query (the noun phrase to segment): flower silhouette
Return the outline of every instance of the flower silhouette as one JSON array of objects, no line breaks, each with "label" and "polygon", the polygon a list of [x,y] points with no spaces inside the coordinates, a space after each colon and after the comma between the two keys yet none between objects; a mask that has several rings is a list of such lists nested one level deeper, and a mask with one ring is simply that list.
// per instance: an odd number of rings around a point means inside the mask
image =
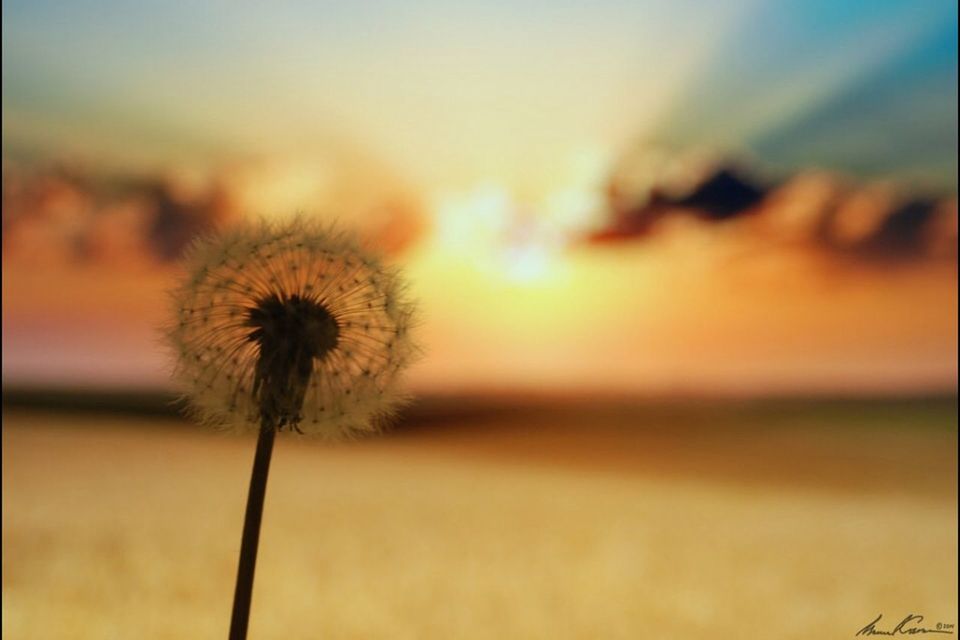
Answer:
[{"label": "flower silhouette", "polygon": [[384,267],[376,257],[362,249],[351,235],[299,219],[281,225],[264,222],[240,226],[196,243],[185,260],[189,275],[174,293],[175,320],[167,335],[176,352],[175,378],[201,421],[240,429],[289,428],[333,439],[378,429],[379,417],[389,414],[405,397],[397,389],[397,375],[418,351],[409,336],[413,307],[396,272]]},{"label": "flower silhouette", "polygon": [[333,439],[376,429],[379,417],[391,412],[403,398],[396,388],[396,376],[417,351],[408,336],[413,308],[396,273],[386,268],[347,234],[297,219],[287,224],[247,224],[197,242],[185,261],[189,275],[174,293],[175,317],[167,336],[176,353],[175,379],[180,383],[196,414],[205,422],[259,431],[245,514],[229,638],[236,640],[246,639],[264,499],[275,433],[285,427]]}]

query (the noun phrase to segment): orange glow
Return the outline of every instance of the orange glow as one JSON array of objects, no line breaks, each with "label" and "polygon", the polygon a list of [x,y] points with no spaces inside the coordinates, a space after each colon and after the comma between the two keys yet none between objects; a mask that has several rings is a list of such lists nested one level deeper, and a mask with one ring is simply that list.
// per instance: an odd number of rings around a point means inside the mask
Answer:
[{"label": "orange glow", "polygon": [[[356,228],[406,268],[422,308],[422,338],[428,354],[411,374],[418,391],[532,390],[626,393],[688,391],[727,393],[950,389],[956,380],[956,268],[949,239],[956,236],[956,202],[944,201],[934,217],[932,259],[900,264],[865,264],[819,253],[813,241],[829,206],[846,216],[829,228],[842,248],[863,239],[887,214],[894,197],[876,186],[851,194],[828,173],[802,173],[771,194],[757,213],[729,223],[707,223],[679,213],[660,219],[654,235],[612,246],[583,240],[608,220],[604,177],[610,175],[610,154],[591,148],[570,156],[565,169],[529,197],[493,179],[420,199],[396,177],[361,162],[266,159],[230,167],[207,187],[188,175],[170,179],[170,202],[208,206],[217,215],[292,214],[303,208]],[[153,204],[137,195],[105,208],[81,244],[76,242],[93,198],[68,182],[53,182],[39,206],[43,213],[6,233],[3,280],[5,381],[153,385],[167,383],[166,357],[155,339],[166,315],[164,294],[175,268],[161,266],[137,242],[149,229],[142,215]],[[704,172],[702,161],[668,166],[666,182],[682,194],[692,175]],[[634,186],[641,199],[650,197],[650,187]]]},{"label": "orange glow", "polygon": [[[887,272],[836,265],[802,249],[766,247],[747,233],[755,224],[727,233],[678,217],[650,241],[616,247],[581,245],[575,240],[591,225],[598,200],[597,190],[573,185],[526,206],[505,188],[489,182],[467,191],[436,196],[428,212],[428,225],[403,258],[422,304],[423,336],[428,355],[413,373],[414,386],[421,390],[504,389],[577,389],[583,391],[655,391],[692,389],[735,392],[801,389],[916,388],[949,386],[956,375],[956,272],[951,263],[896,268]],[[157,349],[155,336],[166,315],[163,294],[174,271],[159,269],[130,249],[115,255],[126,267],[79,265],[24,257],[6,261],[3,278],[5,373],[32,379],[164,383],[166,355]],[[266,174],[249,186],[266,198],[273,187],[293,194],[290,184],[312,185],[301,169]],[[824,190],[810,180],[785,193],[797,207]],[[782,204],[783,219],[771,216],[762,220],[800,232],[803,215]],[[107,353],[119,354],[108,372],[101,363]]]}]

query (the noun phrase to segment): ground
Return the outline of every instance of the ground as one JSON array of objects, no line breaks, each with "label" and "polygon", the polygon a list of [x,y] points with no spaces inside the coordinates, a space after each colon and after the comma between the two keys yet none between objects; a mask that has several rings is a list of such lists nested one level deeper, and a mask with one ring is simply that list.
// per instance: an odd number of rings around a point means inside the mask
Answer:
[{"label": "ground", "polygon": [[[957,624],[957,441],[955,400],[896,404],[700,406],[539,411],[474,411],[469,420],[451,410],[382,438],[337,445],[283,434],[277,443],[269,482],[250,627],[250,639],[345,639],[848,638],[881,613],[885,630],[910,613],[926,616],[921,625]],[[226,636],[254,438],[212,433],[173,418],[7,410],[3,426],[3,635],[4,639],[221,638]]]}]

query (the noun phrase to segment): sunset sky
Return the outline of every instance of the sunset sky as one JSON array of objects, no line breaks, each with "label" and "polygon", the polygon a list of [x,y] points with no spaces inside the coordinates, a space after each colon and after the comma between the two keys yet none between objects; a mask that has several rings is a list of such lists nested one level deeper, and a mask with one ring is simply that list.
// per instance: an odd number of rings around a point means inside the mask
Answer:
[{"label": "sunset sky", "polygon": [[[594,392],[771,392],[938,391],[956,389],[957,8],[954,2],[625,2],[230,3],[6,2],[3,7],[3,152],[4,172],[3,383],[163,386],[166,359],[155,338],[175,269],[152,256],[142,247],[144,196],[116,196],[113,184],[160,181],[177,197],[232,216],[288,216],[299,210],[340,219],[383,241],[408,272],[422,301],[427,356],[411,376],[417,390],[580,390]],[[721,223],[666,213],[653,233],[604,244],[588,240],[617,218],[609,195],[612,176],[624,176],[637,203],[664,185],[689,185],[727,165],[740,167],[763,188],[764,203]],[[813,218],[834,207],[847,233],[882,240],[891,212],[917,198],[939,201],[920,233],[923,248],[893,260],[876,252],[825,250]],[[66,162],[86,178],[55,189],[34,176]],[[80,235],[101,249],[73,255]]]}]

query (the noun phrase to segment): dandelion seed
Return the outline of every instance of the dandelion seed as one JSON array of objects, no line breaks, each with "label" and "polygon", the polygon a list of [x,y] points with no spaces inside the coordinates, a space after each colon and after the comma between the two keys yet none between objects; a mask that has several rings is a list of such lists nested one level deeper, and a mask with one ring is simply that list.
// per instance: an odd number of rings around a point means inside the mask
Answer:
[{"label": "dandelion seed", "polygon": [[[195,413],[205,423],[238,430],[257,430],[267,421],[279,429],[296,428],[331,440],[375,430],[380,418],[391,413],[405,398],[396,385],[395,364],[402,368],[416,355],[416,347],[407,340],[391,338],[402,335],[413,311],[396,273],[383,267],[375,257],[366,254],[350,236],[312,225],[301,220],[286,227],[263,224],[241,227],[196,245],[186,262],[192,276],[174,293],[177,321],[168,335],[177,355],[175,376]],[[301,427],[302,416],[316,418],[320,407],[348,394],[356,399],[342,418],[325,415]],[[226,246],[235,260],[222,260]],[[207,352],[216,357],[211,361],[200,356]],[[311,380],[323,380],[323,385],[310,385]],[[246,387],[252,393],[237,393]]]},{"label": "dandelion seed", "polygon": [[397,374],[417,351],[406,335],[413,308],[397,275],[361,249],[350,236],[297,220],[286,225],[261,224],[241,227],[196,244],[186,263],[191,274],[174,293],[173,323],[167,335],[176,353],[175,376],[195,412],[203,422],[259,432],[245,518],[230,633],[231,640],[243,640],[246,636],[264,497],[275,432],[286,428],[334,439],[371,431],[405,398],[397,389]]}]

